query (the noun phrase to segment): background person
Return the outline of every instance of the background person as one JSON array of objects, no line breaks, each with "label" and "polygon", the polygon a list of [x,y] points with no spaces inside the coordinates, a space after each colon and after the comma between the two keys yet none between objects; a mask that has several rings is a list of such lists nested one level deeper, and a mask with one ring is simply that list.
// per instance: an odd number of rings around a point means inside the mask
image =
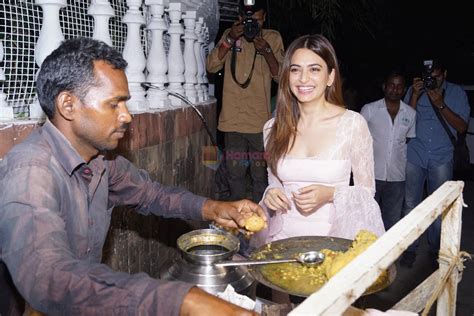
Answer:
[{"label": "background person", "polygon": [[140,214],[203,220],[213,220],[222,225],[235,227],[244,225],[244,218],[256,212],[264,216],[261,209],[252,201],[220,202],[206,199],[179,188],[167,187],[151,180],[147,172],[138,169],[122,156],[104,156],[105,152],[116,148],[132,118],[125,104],[130,97],[124,70],[127,64],[119,52],[99,41],[83,38],[65,41],[44,60],[37,79],[37,91],[40,103],[49,120],[8,153],[0,163],[0,258],[6,265],[16,288],[34,309],[49,315],[114,315],[119,314],[154,315],[249,315],[253,313],[217,298],[188,283],[156,280],[143,273],[133,275],[114,271],[100,262],[113,208],[121,205],[135,208]]},{"label": "background person", "polygon": [[[446,131],[437,116],[435,110],[440,113],[454,135],[466,132],[470,113],[470,109],[466,93],[461,86],[446,81],[447,70],[440,60],[433,60],[432,68],[427,74],[431,77],[427,80],[419,77],[415,78],[405,97],[405,101],[416,110],[416,137],[408,143],[407,153],[406,190],[403,214],[407,214],[423,200],[424,189],[426,183],[426,191],[429,196],[445,182],[453,179],[453,145]],[[438,256],[440,243],[441,219],[439,218],[427,229],[430,255],[434,264],[438,264],[435,260]],[[412,266],[415,260],[418,243],[417,239],[402,256],[401,264],[408,267]],[[427,81],[432,81],[434,86],[426,87]]]},{"label": "background person", "polygon": [[382,86],[384,98],[363,106],[361,114],[366,120],[373,139],[375,170],[375,181],[376,187],[375,198],[381,209],[385,229],[388,230],[400,220],[405,193],[405,176],[407,143],[408,139],[415,137],[416,119],[416,111],[401,100],[406,90],[405,79],[401,73],[393,71],[386,78]]},{"label": "background person", "polygon": [[[230,199],[235,200],[246,197],[246,174],[249,167],[252,181],[252,200],[259,202],[267,185],[266,165],[264,155],[263,136],[262,132],[264,123],[271,117],[270,103],[271,83],[272,79],[277,81],[280,66],[283,55],[283,41],[278,31],[262,28],[266,17],[265,0],[256,0],[254,6],[247,8],[240,2],[240,13],[239,20],[234,23],[230,29],[225,30],[217,45],[210,53],[207,60],[207,72],[214,73],[225,67],[222,108],[219,118],[218,129],[224,133],[226,164],[229,173]],[[251,39],[244,34],[245,27],[243,22],[246,10],[251,10],[252,17],[258,24],[259,32]],[[234,78],[232,65],[235,61]]]}]

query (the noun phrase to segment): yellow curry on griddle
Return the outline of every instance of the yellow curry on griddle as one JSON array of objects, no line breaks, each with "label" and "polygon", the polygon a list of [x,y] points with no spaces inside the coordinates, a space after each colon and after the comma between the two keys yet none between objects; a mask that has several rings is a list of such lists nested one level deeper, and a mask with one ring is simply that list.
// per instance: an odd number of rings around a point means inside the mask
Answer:
[{"label": "yellow curry on griddle", "polygon": [[[323,285],[333,276],[359,254],[365,250],[377,239],[376,235],[368,231],[362,230],[356,236],[350,248],[345,252],[326,249],[318,250],[325,255],[325,260],[320,265],[312,266],[307,266],[297,263],[268,264],[260,267],[260,271],[263,276],[274,285],[287,290],[293,293],[308,296],[319,289]],[[263,259],[267,257],[267,254],[271,254],[271,244],[269,244],[265,250],[256,257],[256,259]],[[376,286],[387,277],[387,272],[383,272],[379,277],[372,287]],[[278,259],[282,256],[272,255],[274,259]]]}]

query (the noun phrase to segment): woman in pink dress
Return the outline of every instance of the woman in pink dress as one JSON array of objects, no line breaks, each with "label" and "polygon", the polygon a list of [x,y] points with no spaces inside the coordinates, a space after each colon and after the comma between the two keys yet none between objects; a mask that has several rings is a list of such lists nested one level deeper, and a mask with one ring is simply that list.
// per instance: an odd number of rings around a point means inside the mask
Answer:
[{"label": "woman in pink dress", "polygon": [[[320,35],[308,35],[296,39],[287,50],[281,70],[275,118],[267,122],[263,130],[265,139],[269,178],[269,185],[265,192],[261,203],[267,211],[269,220],[268,228],[253,237],[253,246],[259,246],[270,241],[297,236],[331,236],[352,239],[360,229],[367,229],[379,235],[383,234],[384,228],[379,207],[374,199],[375,187],[372,139],[365,120],[360,114],[346,109],[343,102],[341,83],[337,60],[334,49],[327,39]],[[353,176],[353,185],[350,184],[351,171]]]}]

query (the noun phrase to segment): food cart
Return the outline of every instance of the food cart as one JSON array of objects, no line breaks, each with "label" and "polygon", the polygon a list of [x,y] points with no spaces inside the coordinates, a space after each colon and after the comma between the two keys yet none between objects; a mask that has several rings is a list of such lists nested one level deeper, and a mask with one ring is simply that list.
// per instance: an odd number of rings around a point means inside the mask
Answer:
[{"label": "food cart", "polygon": [[363,310],[357,310],[351,306],[378,277],[380,273],[389,267],[435,220],[438,216],[442,214],[441,242],[439,256],[439,268],[404,298],[392,307],[391,309],[409,311],[418,313],[425,309],[437,300],[437,315],[456,315],[456,307],[457,285],[460,280],[460,273],[463,267],[462,263],[469,254],[460,251],[461,226],[463,205],[462,192],[464,185],[463,181],[448,181],[420,204],[381,237],[364,252],[333,277],[319,290],[310,296],[288,314],[292,316],[303,315],[341,315],[350,311],[351,315],[363,314]]}]

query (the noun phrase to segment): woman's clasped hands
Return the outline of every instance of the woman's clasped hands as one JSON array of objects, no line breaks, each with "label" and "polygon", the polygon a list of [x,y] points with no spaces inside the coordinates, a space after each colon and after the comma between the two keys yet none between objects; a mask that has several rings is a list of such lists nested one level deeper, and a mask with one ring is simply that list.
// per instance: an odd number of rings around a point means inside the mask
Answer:
[{"label": "woman's clasped hands", "polygon": [[269,189],[265,195],[264,200],[265,205],[271,210],[286,213],[291,207],[291,203],[290,198],[292,200],[297,210],[303,215],[309,215],[317,210],[325,204],[333,201],[333,198],[335,189],[334,187],[317,184],[313,184],[308,186],[300,188],[296,191],[292,192],[292,196],[288,197],[282,189],[276,188]]}]

